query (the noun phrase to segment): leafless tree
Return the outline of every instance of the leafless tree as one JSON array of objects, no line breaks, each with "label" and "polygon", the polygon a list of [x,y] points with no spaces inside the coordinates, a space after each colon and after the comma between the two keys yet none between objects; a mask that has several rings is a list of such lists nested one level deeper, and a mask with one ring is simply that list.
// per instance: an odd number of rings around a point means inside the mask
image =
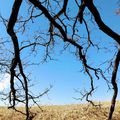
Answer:
[{"label": "leafless tree", "polygon": [[[8,108],[15,108],[17,102],[21,102],[25,103],[26,113],[26,120],[30,120],[29,107],[29,99],[33,99],[36,98],[29,94],[29,85],[28,78],[24,70],[24,64],[21,58],[21,53],[28,49],[33,53],[37,54],[38,49],[42,46],[44,47],[45,53],[43,61],[47,61],[48,59],[52,59],[51,55],[51,51],[55,48],[57,41],[59,44],[64,43],[63,51],[71,47],[74,52],[73,52],[77,58],[81,61],[83,67],[83,71],[89,76],[91,89],[83,94],[81,93],[83,98],[86,97],[86,100],[91,103],[94,104],[89,98],[95,90],[94,83],[95,78],[99,79],[102,77],[107,83],[109,88],[109,84],[111,83],[113,87],[114,94],[111,102],[111,106],[108,118],[108,120],[112,120],[112,116],[115,107],[116,99],[118,93],[117,78],[117,73],[119,68],[120,54],[120,35],[112,30],[110,27],[105,24],[101,17],[100,13],[95,5],[93,0],[75,0],[71,1],[65,0],[61,1],[61,0],[21,0],[15,0],[11,11],[10,18],[6,19],[1,14],[1,21],[6,27],[7,32],[11,39],[7,41],[13,44],[13,48],[15,48],[11,51],[12,61],[9,57],[8,61],[4,59],[0,61],[1,70],[3,70],[2,68],[10,74],[10,89],[9,97],[11,106]],[[92,46],[96,50],[100,51],[101,49],[99,42],[91,39],[91,34],[92,28],[90,31],[90,25],[92,24],[97,25],[100,30],[113,39],[111,48],[115,50],[114,54],[117,57],[112,58],[107,61],[109,63],[105,70],[109,72],[112,68],[114,70],[111,74],[111,81],[107,79],[105,75],[106,73],[100,67],[89,64],[89,60],[87,57],[88,52]],[[21,100],[17,98],[18,91],[15,85],[15,79],[19,80],[25,93],[24,100]],[[19,36],[24,36],[28,33],[29,29],[34,30],[32,35],[30,34],[31,39],[23,40],[19,39]],[[82,36],[81,26],[84,26],[87,34],[86,36]],[[20,16],[20,8],[25,5],[26,7],[24,11],[24,15]],[[41,27],[45,30],[40,31],[40,28],[41,24],[46,24],[46,27]],[[3,38],[3,44],[1,41],[0,45],[5,45],[5,41]],[[76,8],[75,10],[71,9],[73,8],[72,4]],[[33,25],[37,28],[32,29]],[[114,58],[115,59],[114,66],[113,64]],[[42,95],[38,95],[37,98],[40,96]]]}]

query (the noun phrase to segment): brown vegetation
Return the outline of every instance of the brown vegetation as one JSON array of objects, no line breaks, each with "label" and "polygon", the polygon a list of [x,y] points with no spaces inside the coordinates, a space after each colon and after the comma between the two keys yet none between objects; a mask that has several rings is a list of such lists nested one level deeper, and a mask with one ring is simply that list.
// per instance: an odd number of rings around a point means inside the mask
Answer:
[{"label": "brown vegetation", "polygon": [[[86,104],[75,105],[71,105],[55,106],[42,106],[43,112],[41,112],[41,110],[36,107],[35,107],[30,110],[34,113],[36,113],[35,118],[34,116],[33,120],[107,120],[109,109],[109,105],[111,104],[107,102],[103,102],[100,109],[100,107],[94,107],[90,105]],[[0,120],[24,120],[25,118],[25,116],[12,110],[8,110],[7,108],[3,107],[1,107],[0,110]],[[117,108],[116,106],[115,112],[113,116],[113,120],[120,120],[120,102],[117,102]],[[22,111],[22,108],[18,108],[21,109]]]}]

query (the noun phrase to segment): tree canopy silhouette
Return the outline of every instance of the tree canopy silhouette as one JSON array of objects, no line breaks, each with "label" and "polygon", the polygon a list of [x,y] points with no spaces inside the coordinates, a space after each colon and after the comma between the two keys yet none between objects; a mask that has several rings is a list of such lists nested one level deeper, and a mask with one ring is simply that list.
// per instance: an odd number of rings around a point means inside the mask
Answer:
[{"label": "tree canopy silhouette", "polygon": [[[102,19],[101,15],[95,4],[93,0],[75,0],[71,1],[65,0],[61,1],[61,0],[19,0],[15,0],[11,9],[9,18],[4,18],[1,12],[1,21],[5,26],[7,32],[9,36],[9,40],[3,39],[0,42],[1,48],[0,46],[1,55],[5,56],[4,52],[7,54],[7,50],[3,52],[3,46],[7,44],[7,45],[12,43],[13,49],[12,51],[8,51],[8,54],[12,54],[13,58],[5,59],[4,57],[0,59],[1,74],[6,72],[10,74],[10,91],[8,96],[10,105],[9,108],[15,108],[17,102],[21,102],[25,104],[26,112],[26,120],[30,120],[29,105],[29,100],[32,99],[36,103],[35,99],[40,97],[49,91],[49,88],[43,93],[37,96],[32,96],[29,92],[29,79],[27,75],[24,71],[25,64],[22,60],[22,53],[27,50],[31,51],[31,54],[37,53],[37,50],[42,47],[46,48],[45,49],[45,53],[43,61],[47,61],[48,59],[52,59],[51,55],[51,51],[55,48],[57,42],[64,45],[63,49],[64,51],[70,47],[72,47],[74,54],[82,64],[83,70],[81,70],[89,76],[91,89],[82,94],[82,98],[86,98],[88,102],[94,105],[93,101],[88,98],[93,94],[95,89],[94,84],[94,80],[102,78],[107,82],[109,90],[111,88],[111,84],[114,92],[108,117],[108,120],[112,120],[112,115],[114,111],[117,96],[118,92],[117,79],[117,73],[119,69],[120,53],[120,35],[113,30],[108,26],[106,25]],[[112,44],[110,49],[114,49],[114,58],[109,59],[102,64],[107,64],[105,69],[103,71],[102,65],[98,67],[94,65],[89,64],[89,58],[87,57],[90,48],[95,48],[93,49],[100,52],[101,48],[100,41],[91,39],[91,33],[92,29],[89,28],[93,25],[97,26],[99,30],[107,35],[112,38],[107,43],[111,42]],[[25,40],[20,36],[26,36],[26,34],[32,36],[32,39]],[[21,83],[22,89],[15,85],[16,78]],[[86,31],[86,35],[82,37],[82,30],[81,26],[83,26]],[[106,76],[107,71],[112,79],[108,79]],[[104,45],[101,46],[107,47],[106,41],[102,41]],[[19,93],[20,88],[25,93]],[[39,31],[40,27],[43,28],[43,31]],[[24,14],[20,15],[21,10]],[[44,27],[41,27],[41,24],[44,24]],[[30,34],[28,31],[31,29]],[[33,26],[36,29],[32,29]],[[108,71],[112,70],[112,72]],[[24,9],[25,6],[25,11]]]}]

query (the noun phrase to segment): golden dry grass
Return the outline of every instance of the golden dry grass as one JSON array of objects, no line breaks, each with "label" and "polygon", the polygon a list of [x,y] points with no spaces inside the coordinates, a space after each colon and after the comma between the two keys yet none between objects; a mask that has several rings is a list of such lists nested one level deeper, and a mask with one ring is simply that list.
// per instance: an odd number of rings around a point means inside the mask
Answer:
[{"label": "golden dry grass", "polygon": [[[101,108],[97,107],[94,107],[87,104],[73,105],[54,106],[42,106],[43,112],[41,112],[41,110],[36,107],[32,108],[31,111],[37,114],[36,115],[33,119],[34,120],[107,120],[107,119],[109,108],[110,103],[106,102],[103,102]],[[0,120],[24,120],[25,118],[25,116],[12,110],[8,110],[8,109],[4,107],[0,107]],[[114,117],[113,115],[113,120],[120,120],[120,102],[117,102],[117,106],[115,110]],[[18,108],[22,110],[24,108]]]}]

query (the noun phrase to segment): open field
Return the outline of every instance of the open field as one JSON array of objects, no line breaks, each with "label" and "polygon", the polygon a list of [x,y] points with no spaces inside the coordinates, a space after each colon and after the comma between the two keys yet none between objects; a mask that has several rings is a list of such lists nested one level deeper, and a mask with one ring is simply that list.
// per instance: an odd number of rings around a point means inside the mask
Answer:
[{"label": "open field", "polygon": [[[106,120],[107,118],[110,103],[106,102],[103,102],[101,108],[97,107],[93,107],[93,106],[87,104],[73,105],[54,106],[43,106],[41,107],[43,111],[42,113],[41,110],[35,107],[30,110],[35,113],[36,113],[36,116],[32,119],[35,120]],[[0,107],[0,120],[23,120],[25,119],[24,115],[20,115],[22,114],[16,112],[12,110],[8,110],[8,109],[4,107]],[[117,102],[117,104],[113,118],[113,120],[120,120],[120,102]],[[18,108],[22,110],[24,108]]]}]

